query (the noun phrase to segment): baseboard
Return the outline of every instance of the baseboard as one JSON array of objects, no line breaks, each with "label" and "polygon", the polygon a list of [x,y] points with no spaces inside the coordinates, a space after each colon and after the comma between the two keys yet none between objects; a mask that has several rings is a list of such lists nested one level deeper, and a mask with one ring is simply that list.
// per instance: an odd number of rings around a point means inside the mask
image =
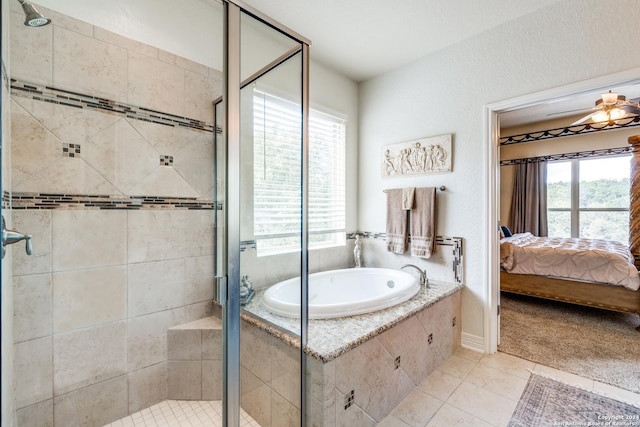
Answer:
[{"label": "baseboard", "polygon": [[485,351],[485,346],[484,337],[479,336],[463,332],[461,338],[461,346],[468,349],[484,353]]}]

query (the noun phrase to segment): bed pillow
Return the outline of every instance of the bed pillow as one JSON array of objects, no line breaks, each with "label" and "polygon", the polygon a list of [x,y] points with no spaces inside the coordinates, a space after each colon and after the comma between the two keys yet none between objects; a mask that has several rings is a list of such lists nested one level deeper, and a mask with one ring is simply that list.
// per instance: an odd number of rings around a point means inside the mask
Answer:
[{"label": "bed pillow", "polygon": [[501,226],[502,233],[504,234],[504,237],[512,237],[513,234],[507,226]]}]

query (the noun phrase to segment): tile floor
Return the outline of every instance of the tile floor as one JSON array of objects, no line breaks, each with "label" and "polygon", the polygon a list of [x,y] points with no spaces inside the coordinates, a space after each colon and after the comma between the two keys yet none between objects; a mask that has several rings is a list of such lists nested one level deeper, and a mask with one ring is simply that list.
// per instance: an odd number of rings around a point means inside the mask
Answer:
[{"label": "tile floor", "polygon": [[[222,427],[222,407],[220,401],[185,401],[167,400],[107,425],[103,427],[173,427],[177,426],[184,427]],[[241,409],[240,427],[262,427]]]},{"label": "tile floor", "polygon": [[394,427],[460,427],[506,426],[528,381],[531,371],[567,384],[576,386],[640,406],[640,395],[605,384],[499,352],[492,355],[488,355],[464,349],[460,349],[424,381],[406,398],[377,426]]},{"label": "tile floor", "polygon": [[[460,349],[424,381],[377,426],[386,427],[463,427],[506,426],[526,385],[532,371],[562,382],[573,385],[640,406],[640,395],[602,383],[584,378],[499,352],[492,355],[487,355],[464,349]],[[222,410],[220,401],[178,401],[168,400],[115,422],[104,427],[158,427],[189,426],[216,427],[221,426]],[[242,410],[241,417],[241,427],[261,427],[258,423]]]}]

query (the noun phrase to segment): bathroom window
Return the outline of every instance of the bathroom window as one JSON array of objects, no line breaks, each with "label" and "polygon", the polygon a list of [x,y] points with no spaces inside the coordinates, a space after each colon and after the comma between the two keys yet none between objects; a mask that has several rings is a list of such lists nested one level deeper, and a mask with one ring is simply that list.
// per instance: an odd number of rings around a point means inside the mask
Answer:
[{"label": "bathroom window", "polygon": [[[253,98],[254,116],[253,126],[254,144],[254,232],[259,256],[300,250],[301,208],[301,117],[299,105],[255,89]],[[345,134],[346,122],[344,118],[311,109],[309,119],[309,249],[345,245]]]},{"label": "bathroom window", "polygon": [[575,159],[568,161],[549,162],[547,166],[547,206],[549,237],[576,237],[613,240],[628,244],[629,234],[629,195],[630,155],[585,159]]}]

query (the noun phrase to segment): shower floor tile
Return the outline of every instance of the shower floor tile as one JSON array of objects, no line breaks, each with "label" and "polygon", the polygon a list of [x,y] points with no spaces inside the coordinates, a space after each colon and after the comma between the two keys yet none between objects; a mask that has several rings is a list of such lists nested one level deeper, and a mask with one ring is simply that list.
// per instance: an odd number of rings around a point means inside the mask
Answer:
[{"label": "shower floor tile", "polygon": [[[157,404],[109,424],[103,427],[170,427],[177,426],[202,427],[222,427],[222,406],[220,401],[189,401],[167,400]],[[240,421],[241,427],[262,427],[241,408]]]}]

